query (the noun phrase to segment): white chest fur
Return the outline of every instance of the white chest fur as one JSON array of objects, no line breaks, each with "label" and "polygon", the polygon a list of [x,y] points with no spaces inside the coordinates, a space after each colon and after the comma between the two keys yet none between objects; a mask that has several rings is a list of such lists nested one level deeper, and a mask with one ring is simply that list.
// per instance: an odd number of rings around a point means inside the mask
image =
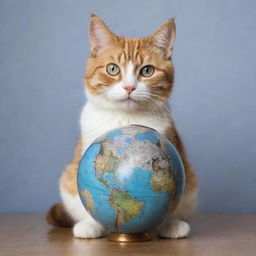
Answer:
[{"label": "white chest fur", "polygon": [[168,111],[164,109],[156,113],[149,113],[151,112],[143,113],[131,113],[122,111],[114,110],[106,110],[98,107],[94,104],[90,102],[87,102],[82,111],[80,120],[82,136],[83,144],[83,151],[99,136],[109,130],[124,126],[131,124],[135,124],[147,126],[152,128],[156,130],[160,133],[163,133],[167,127],[171,125],[172,121],[172,117]]}]

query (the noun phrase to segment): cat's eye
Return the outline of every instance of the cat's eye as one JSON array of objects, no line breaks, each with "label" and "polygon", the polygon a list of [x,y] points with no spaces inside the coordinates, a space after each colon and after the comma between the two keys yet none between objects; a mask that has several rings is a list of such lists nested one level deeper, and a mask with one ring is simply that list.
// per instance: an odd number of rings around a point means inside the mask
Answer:
[{"label": "cat's eye", "polygon": [[140,74],[145,77],[151,77],[153,75],[154,71],[154,67],[150,65],[146,65],[148,66],[144,66],[140,71]]},{"label": "cat's eye", "polygon": [[108,64],[106,68],[107,73],[112,76],[115,76],[119,74],[120,73],[120,69],[116,64],[110,63],[112,64]]}]

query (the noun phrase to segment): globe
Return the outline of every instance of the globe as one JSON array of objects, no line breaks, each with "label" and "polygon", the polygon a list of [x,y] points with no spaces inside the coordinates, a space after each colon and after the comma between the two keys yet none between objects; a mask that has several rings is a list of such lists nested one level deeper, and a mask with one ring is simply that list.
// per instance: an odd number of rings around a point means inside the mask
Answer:
[{"label": "globe", "polygon": [[168,211],[174,211],[182,194],[184,186],[184,168],[180,157],[174,146],[163,136],[155,130],[148,127],[136,125],[131,125],[112,130],[99,137],[88,147],[80,161],[77,178],[79,195],[84,206],[94,219],[101,223],[104,227],[110,231],[120,233],[141,233],[149,231],[157,227],[165,219]]}]

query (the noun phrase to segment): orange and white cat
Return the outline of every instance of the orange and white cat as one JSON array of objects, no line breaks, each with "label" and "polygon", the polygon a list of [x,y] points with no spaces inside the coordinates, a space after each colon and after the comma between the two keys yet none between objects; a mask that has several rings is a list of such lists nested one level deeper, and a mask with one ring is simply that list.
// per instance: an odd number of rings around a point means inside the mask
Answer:
[{"label": "orange and white cat", "polygon": [[88,100],[81,113],[81,138],[78,143],[73,160],[66,168],[60,180],[60,191],[63,202],[53,205],[47,216],[48,222],[54,225],[67,226],[73,226],[73,233],[75,237],[84,238],[97,238],[105,235],[107,230],[90,216],[81,203],[77,189],[77,170],[79,162],[86,149],[98,136],[107,131],[118,127],[135,124],[151,127],[168,138],[176,147],[180,154],[185,168],[186,182],[184,193],[179,204],[174,213],[170,215],[156,230],[161,237],[172,238],[186,237],[190,231],[189,220],[196,206],[198,189],[196,176],[186,156],[183,144],[175,126],[168,104],[168,100],[172,90],[174,77],[174,69],[172,61],[172,54],[175,37],[175,24],[173,19],[168,20],[158,28],[156,32],[145,38],[125,38],[113,34],[99,17],[92,15],[89,29],[91,48],[91,55],[88,60],[85,81],[85,89]]}]

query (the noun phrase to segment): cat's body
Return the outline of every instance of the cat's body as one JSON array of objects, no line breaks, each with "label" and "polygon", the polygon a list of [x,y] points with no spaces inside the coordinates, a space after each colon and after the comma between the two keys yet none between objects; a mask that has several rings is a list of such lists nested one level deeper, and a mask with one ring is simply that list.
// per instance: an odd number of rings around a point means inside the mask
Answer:
[{"label": "cat's body", "polygon": [[[197,198],[197,184],[196,177],[187,159],[183,145],[175,127],[174,121],[168,107],[168,98],[171,92],[173,81],[173,66],[170,60],[175,33],[175,26],[173,20],[169,20],[151,37],[140,39],[129,39],[118,37],[111,33],[103,22],[97,17],[93,15],[91,23],[90,32],[92,48],[92,55],[88,62],[86,80],[86,92],[88,100],[82,111],[80,122],[81,126],[81,138],[78,143],[73,160],[67,167],[60,180],[60,190],[64,205],[60,204],[54,205],[48,214],[48,221],[53,224],[71,225],[75,224],[73,230],[74,236],[82,238],[96,238],[104,235],[107,231],[87,213],[82,204],[78,195],[76,180],[77,168],[82,155],[88,146],[99,136],[109,130],[131,124],[136,124],[151,127],[168,138],[176,147],[180,154],[185,168],[186,180],[185,190],[180,202],[174,213],[161,224],[157,230],[160,236],[173,238],[186,237],[191,230],[187,222],[195,209]],[[159,44],[151,44],[151,40],[159,39]],[[164,43],[169,43],[169,48],[164,51]]]}]

